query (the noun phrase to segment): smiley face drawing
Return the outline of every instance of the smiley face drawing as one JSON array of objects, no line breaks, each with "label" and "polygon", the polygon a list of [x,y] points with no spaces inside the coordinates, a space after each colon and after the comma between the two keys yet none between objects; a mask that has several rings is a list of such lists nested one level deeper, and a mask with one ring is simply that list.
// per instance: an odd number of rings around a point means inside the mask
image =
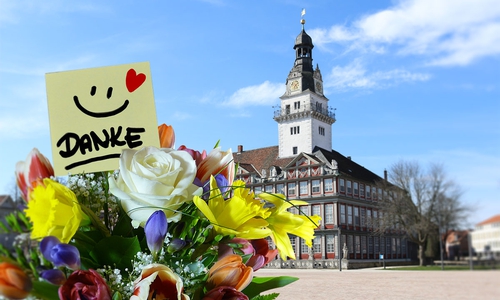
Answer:
[{"label": "smiley face drawing", "polygon": [[118,168],[118,160],[123,149],[138,149],[145,146],[154,146],[159,147],[158,129],[149,63],[145,62],[122,65],[51,73],[46,74],[47,97],[52,146],[52,158],[56,176],[64,176],[70,173],[109,171]]},{"label": "smiley face drawing", "polygon": [[[119,114],[125,110],[129,104],[129,100],[127,98],[121,106],[111,111],[99,112],[94,112],[87,109],[81,104],[77,95],[73,96],[73,100],[76,106],[80,111],[89,116],[97,118],[110,117]],[[132,93],[144,83],[146,79],[146,75],[142,73],[138,74],[136,72],[134,69],[130,69],[127,73],[126,78],[126,85],[128,92]],[[106,96],[109,100],[112,96],[113,91],[113,87],[109,87]],[[91,87],[90,95],[95,97],[97,89],[95,85]]]}]

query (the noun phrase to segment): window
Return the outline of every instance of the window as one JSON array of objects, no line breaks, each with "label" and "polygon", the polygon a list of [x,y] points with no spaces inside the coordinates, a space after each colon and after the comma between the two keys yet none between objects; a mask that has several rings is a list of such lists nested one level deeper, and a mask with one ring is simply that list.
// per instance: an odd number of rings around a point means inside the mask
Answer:
[{"label": "window", "polygon": [[367,254],[366,241],[366,236],[361,236],[361,253],[363,254]]},{"label": "window", "polygon": [[360,211],[360,217],[361,215],[360,221],[360,225],[361,227],[365,227],[366,225],[366,210],[365,208],[361,208]]},{"label": "window", "polygon": [[397,254],[396,246],[397,246],[396,242],[396,238],[392,238],[391,250],[393,254]]},{"label": "window", "polygon": [[[325,224],[332,224],[334,223],[333,212],[333,204],[326,204],[325,207],[325,220],[324,218]],[[345,216],[344,217],[345,219]]]},{"label": "window", "polygon": [[353,183],[354,191],[354,195],[357,196],[359,195],[358,184],[359,183],[355,182]]},{"label": "window", "polygon": [[353,248],[353,237],[352,235],[348,235],[347,238],[347,246],[350,254],[351,252],[352,254]]},{"label": "window", "polygon": [[276,187],[276,193],[286,194],[285,193],[284,184],[280,183],[281,184],[277,184]]},{"label": "window", "polygon": [[371,198],[371,188],[370,186],[366,186],[366,198],[369,199]]},{"label": "window", "polygon": [[343,204],[341,204],[340,207],[340,222],[341,224],[345,224],[346,222],[346,206]]},{"label": "window", "polygon": [[374,210],[373,211],[373,216],[372,227],[377,228],[378,228],[379,225],[378,220],[379,222],[378,217],[378,211]]},{"label": "window", "polygon": [[364,197],[365,195],[365,185],[360,183],[359,188],[360,189],[359,193],[360,197]]},{"label": "window", "polygon": [[304,205],[299,207],[301,213],[299,214],[304,215],[308,216],[309,214],[309,207],[308,205]]},{"label": "window", "polygon": [[368,228],[372,228],[373,227],[372,222],[372,211],[371,209],[367,209],[366,212],[366,224]]},{"label": "window", "polygon": [[288,195],[291,196],[295,195],[295,187],[296,185],[293,181],[292,183],[288,183]]},{"label": "window", "polygon": [[295,156],[298,152],[298,148],[297,147],[293,147],[293,153]]},{"label": "window", "polygon": [[308,193],[308,182],[306,181],[301,181],[299,184],[299,189],[300,195],[307,195]]},{"label": "window", "polygon": [[273,191],[273,185],[266,185],[265,188],[265,192],[270,193],[274,192]]},{"label": "window", "polygon": [[391,238],[388,237],[384,240],[386,240],[386,254],[390,254],[391,252]]},{"label": "window", "polygon": [[[321,210],[320,205],[313,205],[312,208],[312,215],[316,215],[322,217],[321,214]],[[318,225],[322,223],[320,222],[323,220],[320,220]]]},{"label": "window", "polygon": [[321,253],[321,237],[317,236],[313,239],[313,252],[316,253]]},{"label": "window", "polygon": [[295,103],[294,101],[294,109],[296,110],[300,109],[300,101],[296,101]]},{"label": "window", "polygon": [[377,254],[379,253],[379,237],[375,237],[377,236],[373,237],[374,241],[374,253]]},{"label": "window", "polygon": [[317,111],[321,112],[322,110],[322,103],[318,102],[316,102],[316,111]]},{"label": "window", "polygon": [[355,253],[358,254],[359,254],[361,249],[360,240],[360,236],[355,236]]},{"label": "window", "polygon": [[343,179],[339,179],[340,191],[341,193],[345,193],[345,180]]},{"label": "window", "polygon": [[300,132],[300,126],[292,126],[294,127],[290,127],[290,134],[292,135],[299,134]]},{"label": "window", "polygon": [[319,134],[323,136],[325,136],[325,128],[321,126],[319,126]]},{"label": "window", "polygon": [[351,225],[353,224],[352,206],[347,206],[348,216],[348,224]]},{"label": "window", "polygon": [[296,255],[297,253],[296,242],[296,238],[292,236],[290,238],[291,245],[293,250]]},{"label": "window", "polygon": [[286,105],[286,112],[285,112],[287,115],[290,114],[290,105]]},{"label": "window", "polygon": [[304,254],[308,254],[309,252],[309,247],[307,245],[305,240],[301,238],[300,240],[301,242],[301,253]]},{"label": "window", "polygon": [[352,183],[351,181],[347,181],[347,192],[348,194],[352,194]]},{"label": "window", "polygon": [[401,252],[404,256],[406,253],[406,239],[402,239],[400,243],[401,247]]},{"label": "window", "polygon": [[329,192],[333,192],[333,181],[330,177],[329,179],[324,179],[324,191],[325,193]]},{"label": "window", "polygon": [[373,241],[374,237],[373,236],[369,236],[368,239],[368,254],[373,254]]},{"label": "window", "polygon": [[359,207],[354,207],[354,224],[355,226],[359,226],[360,224],[360,218],[359,211]]},{"label": "window", "polygon": [[255,186],[254,189],[254,193],[257,194],[262,192],[262,187],[260,186]]},{"label": "window", "polygon": [[312,192],[313,194],[317,194],[320,193],[320,180],[312,180]]},{"label": "window", "polygon": [[326,252],[331,253],[335,253],[335,242],[334,235],[326,235]]}]

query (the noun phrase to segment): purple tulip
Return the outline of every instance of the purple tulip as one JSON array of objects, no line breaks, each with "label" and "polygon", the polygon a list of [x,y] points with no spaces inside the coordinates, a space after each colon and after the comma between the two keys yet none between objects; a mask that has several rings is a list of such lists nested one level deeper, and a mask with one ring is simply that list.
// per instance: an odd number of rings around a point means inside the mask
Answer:
[{"label": "purple tulip", "polygon": [[55,267],[65,266],[71,269],[76,270],[80,268],[81,263],[80,258],[80,254],[78,250],[75,246],[67,244],[60,243],[56,237],[50,236],[44,238],[40,243],[40,248],[43,255],[46,259],[53,263]]},{"label": "purple tulip", "polygon": [[161,210],[157,210],[150,216],[145,225],[144,229],[146,237],[148,247],[154,256],[162,249],[167,232],[168,226],[167,219],[165,213]]},{"label": "purple tulip", "polygon": [[41,277],[50,283],[56,285],[61,285],[65,282],[66,278],[66,277],[63,271],[59,269],[50,269],[41,272]]}]

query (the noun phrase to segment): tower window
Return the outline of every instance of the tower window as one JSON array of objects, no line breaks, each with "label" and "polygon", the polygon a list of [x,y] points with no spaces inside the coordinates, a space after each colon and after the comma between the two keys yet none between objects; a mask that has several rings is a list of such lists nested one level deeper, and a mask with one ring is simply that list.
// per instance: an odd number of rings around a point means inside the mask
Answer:
[{"label": "tower window", "polygon": [[299,134],[300,132],[300,126],[292,126],[294,127],[290,127],[290,131],[291,135]]},{"label": "tower window", "polygon": [[323,136],[325,135],[325,128],[321,126],[319,126],[319,134]]},{"label": "tower window", "polygon": [[298,152],[298,147],[293,147],[292,150],[293,150],[293,154],[296,155]]},{"label": "tower window", "polygon": [[287,115],[290,114],[290,105],[286,105],[286,113]]},{"label": "tower window", "polygon": [[300,108],[300,101],[296,101],[295,103],[294,101],[294,106],[295,110],[301,109]]}]

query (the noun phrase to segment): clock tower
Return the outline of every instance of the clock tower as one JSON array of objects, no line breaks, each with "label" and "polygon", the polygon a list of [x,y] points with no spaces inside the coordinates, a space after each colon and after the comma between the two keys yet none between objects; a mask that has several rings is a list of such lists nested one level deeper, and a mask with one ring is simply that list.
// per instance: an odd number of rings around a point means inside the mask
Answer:
[{"label": "clock tower", "polygon": [[332,148],[331,126],[335,121],[335,116],[331,108],[328,107],[328,100],[323,93],[323,83],[321,73],[318,66],[314,69],[312,62],[312,53],[313,45],[311,37],[306,33],[304,28],[305,20],[301,19],[302,30],[295,40],[294,51],[295,49],[295,61],[286,81],[286,92],[280,97],[281,101],[279,109],[274,113],[274,119],[278,124],[279,146],[279,157],[289,157],[299,154],[300,152],[311,153],[315,145],[331,152]]}]

